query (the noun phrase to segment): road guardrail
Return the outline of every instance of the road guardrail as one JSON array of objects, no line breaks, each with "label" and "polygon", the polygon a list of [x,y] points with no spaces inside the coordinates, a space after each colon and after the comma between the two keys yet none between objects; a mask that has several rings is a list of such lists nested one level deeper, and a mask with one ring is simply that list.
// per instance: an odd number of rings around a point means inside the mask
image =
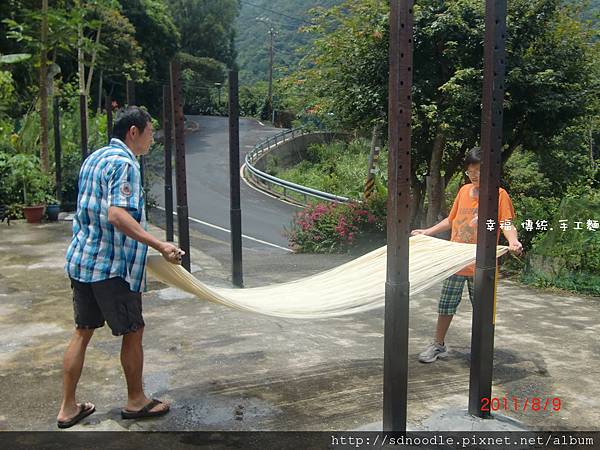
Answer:
[{"label": "road guardrail", "polygon": [[259,189],[296,204],[305,206],[309,203],[309,199],[314,199],[327,201],[337,203],[345,203],[351,199],[345,197],[339,196],[300,185],[278,178],[262,171],[255,167],[256,162],[279,147],[283,143],[288,142],[304,135],[315,133],[302,128],[296,128],[294,129],[286,130],[257,143],[251,151],[246,154],[245,159],[245,173],[246,179]]}]

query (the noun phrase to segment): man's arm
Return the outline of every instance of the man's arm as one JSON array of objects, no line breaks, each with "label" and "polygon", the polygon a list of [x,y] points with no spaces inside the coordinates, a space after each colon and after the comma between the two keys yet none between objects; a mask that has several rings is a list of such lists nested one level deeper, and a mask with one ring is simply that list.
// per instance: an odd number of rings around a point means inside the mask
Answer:
[{"label": "man's arm", "polygon": [[445,218],[445,219],[441,221],[437,224],[429,228],[425,229],[416,229],[411,232],[411,235],[423,234],[428,236],[432,236],[449,230],[452,228],[449,218]]},{"label": "man's arm", "polygon": [[181,256],[185,253],[176,246],[170,243],[161,241],[149,233],[123,208],[115,206],[110,206],[108,210],[108,220],[112,225],[125,235],[137,241],[145,244],[155,249],[161,253],[165,259],[174,264],[181,264]]}]

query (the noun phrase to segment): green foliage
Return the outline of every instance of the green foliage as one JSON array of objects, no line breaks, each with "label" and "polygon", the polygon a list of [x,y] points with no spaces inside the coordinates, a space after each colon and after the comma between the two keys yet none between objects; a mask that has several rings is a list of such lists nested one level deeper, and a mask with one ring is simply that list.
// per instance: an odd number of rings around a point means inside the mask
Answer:
[{"label": "green foliage", "polygon": [[6,115],[8,111],[10,111],[14,103],[14,85],[12,75],[9,71],[0,71],[0,117]]},{"label": "green foliage", "polygon": [[327,253],[346,250],[362,236],[369,233],[381,233],[385,228],[385,220],[380,216],[375,215],[371,210],[380,211],[378,203],[375,199],[372,204],[366,204],[362,205],[357,203],[341,204],[331,204],[321,203],[310,205],[296,215],[290,229],[287,233],[291,246],[297,251],[304,252]]},{"label": "green foliage", "polygon": [[199,114],[207,110],[214,104],[218,103],[218,91],[215,100],[212,95],[216,89],[215,83],[222,85],[225,79],[225,72],[226,68],[224,64],[212,58],[195,56],[185,53],[179,53],[182,70],[183,92],[185,110],[187,114]]},{"label": "green foliage", "polygon": [[[51,182],[49,177],[41,172],[39,168],[39,159],[35,155],[19,153],[13,155],[8,158],[6,154],[0,153],[0,171],[5,172],[7,168],[10,168],[10,172],[4,181],[6,184],[6,200],[11,200],[15,201],[15,193],[19,192],[19,201],[26,206],[45,204],[48,199],[51,195]],[[0,198],[0,203],[4,201]]]},{"label": "green foliage", "polygon": [[235,52],[233,47],[234,33],[234,23],[239,11],[239,0],[221,0],[217,2],[210,0],[168,0],[169,6],[181,35],[181,50],[186,53],[198,57],[213,58],[232,68],[235,58]]},{"label": "green foliage", "polygon": [[[336,142],[329,144],[315,144],[308,147],[305,160],[291,168],[283,170],[273,166],[269,167],[272,173],[278,177],[302,185],[326,192],[355,199],[361,198],[367,177],[369,150],[369,143],[364,140],[354,140],[349,143],[341,142]],[[387,152],[384,148],[380,157],[379,167],[383,167]],[[380,177],[376,177],[377,185],[384,186],[385,180]]]},{"label": "green foliage", "polygon": [[[135,28],[135,39],[142,50],[142,57],[145,64],[147,77],[149,82],[144,84],[142,89],[136,89],[136,103],[140,105],[148,105],[150,114],[158,115],[160,111],[160,100],[162,96],[162,86],[169,78],[169,63],[179,49],[181,35],[176,25],[166,0],[119,0],[123,13]],[[115,81],[123,83],[122,78]],[[121,93],[124,97],[124,91],[121,87]]]},{"label": "green foliage", "polygon": [[[600,219],[600,197],[596,189],[592,188],[589,183],[570,186],[563,200],[553,199],[545,201],[552,206],[545,208],[551,210],[549,215],[541,216],[548,220],[548,231],[544,232],[536,230],[532,231],[531,247],[521,279],[525,282],[543,287],[555,287],[595,295],[600,295],[600,229],[597,224]],[[544,208],[543,201],[532,198],[528,200],[537,208]],[[565,230],[561,225],[561,220],[565,220]],[[544,210],[541,214],[548,214]]]},{"label": "green foliage", "polygon": [[267,94],[267,83],[263,82],[258,82],[251,86],[240,86],[239,94],[240,116],[258,117]]},{"label": "green foliage", "polygon": [[[269,36],[268,31],[271,26],[275,29],[274,44],[274,79],[276,80],[290,73],[303,57],[302,48],[310,45],[313,39],[311,35],[302,32],[302,28],[310,24],[311,18],[310,9],[317,7],[327,8],[339,4],[342,0],[253,0],[249,2],[241,2],[241,8],[236,27],[236,45],[240,70],[240,85],[251,85],[259,81],[264,81],[268,80],[269,58]],[[275,89],[276,96],[279,90]]]},{"label": "green foliage", "polygon": [[[539,166],[555,191],[576,180],[580,159],[567,156],[581,151],[580,143],[567,142],[566,136],[574,126],[598,115],[600,108],[597,101],[600,82],[599,45],[593,44],[597,31],[579,20],[579,9],[564,6],[559,0],[517,0],[509,2],[504,121],[504,163],[519,147],[540,155]],[[479,144],[483,58],[484,12],[482,2],[474,0],[427,0],[415,4],[412,140],[412,184],[415,192],[425,193],[425,177],[430,174],[430,163],[435,140],[439,138],[445,143],[440,173],[447,184],[459,173],[466,150]],[[301,68],[285,80],[283,86],[287,95],[294,98],[299,116],[310,113],[325,121],[334,121],[340,128],[369,132],[375,121],[386,118],[388,91],[388,3],[375,0],[346,0],[338,7],[316,11],[312,20],[316,25],[304,27],[315,39],[306,51]],[[561,168],[559,161],[568,161],[568,179],[554,171]]]}]

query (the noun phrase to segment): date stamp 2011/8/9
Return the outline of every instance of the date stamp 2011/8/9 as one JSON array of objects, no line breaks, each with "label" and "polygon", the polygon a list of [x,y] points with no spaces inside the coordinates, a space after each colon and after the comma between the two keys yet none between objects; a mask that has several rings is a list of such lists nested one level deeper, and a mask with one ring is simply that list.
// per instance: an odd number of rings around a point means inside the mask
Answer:
[{"label": "date stamp 2011/8/9", "polygon": [[543,411],[556,412],[560,411],[562,405],[560,397],[533,397],[529,398],[505,397],[494,397],[490,398],[481,398],[481,410],[486,412],[502,410],[525,411]]}]

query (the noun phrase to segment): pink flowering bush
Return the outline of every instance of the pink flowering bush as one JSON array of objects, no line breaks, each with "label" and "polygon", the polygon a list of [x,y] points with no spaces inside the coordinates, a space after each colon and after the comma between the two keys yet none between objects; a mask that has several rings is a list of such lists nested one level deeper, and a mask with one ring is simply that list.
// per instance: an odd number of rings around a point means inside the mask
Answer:
[{"label": "pink flowering bush", "polygon": [[364,234],[371,233],[383,232],[385,228],[385,216],[381,214],[381,207],[374,202],[369,204],[351,203],[344,204],[322,203],[312,204],[296,214],[290,229],[287,233],[291,247],[300,252],[332,252],[345,250]]}]

